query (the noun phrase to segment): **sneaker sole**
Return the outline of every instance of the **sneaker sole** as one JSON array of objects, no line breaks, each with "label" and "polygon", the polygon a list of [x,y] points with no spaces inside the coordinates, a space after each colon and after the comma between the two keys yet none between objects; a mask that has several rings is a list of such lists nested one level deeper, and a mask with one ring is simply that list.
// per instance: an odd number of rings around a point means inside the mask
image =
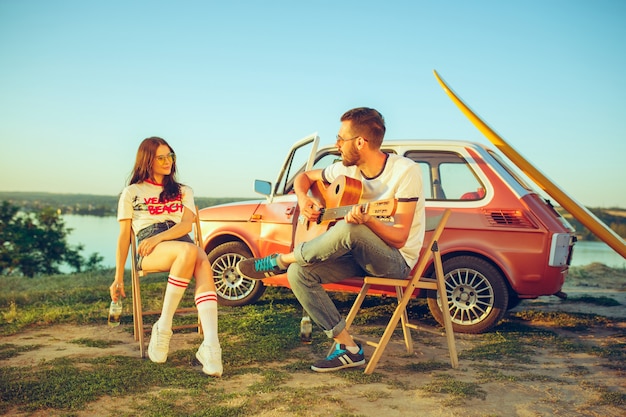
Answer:
[{"label": "sneaker sole", "polygon": [[[151,361],[155,363],[164,363],[167,361],[167,357],[168,355],[166,354],[164,359],[160,360],[156,360],[153,358],[154,354],[152,352],[150,344],[149,343],[148,350],[148,356]],[[151,336],[150,342],[152,342],[152,337],[154,337],[154,332],[156,332],[156,324],[157,326],[156,322],[153,326]]]},{"label": "sneaker sole", "polygon": [[208,371],[204,366],[203,362],[198,352],[196,352],[196,357],[197,359],[203,367],[202,370],[206,375],[216,377],[220,377],[222,376],[222,372],[219,371],[213,372]]},{"label": "sneaker sole", "polygon": [[347,364],[332,368],[320,368],[316,367],[313,365],[311,366],[311,370],[322,373],[331,372],[347,368],[358,367],[364,365],[366,362],[364,358],[363,360],[356,362],[352,362]]},{"label": "sneaker sole", "polygon": [[239,268],[239,266],[240,265],[236,264],[235,268],[237,272],[240,276],[247,278],[245,279],[256,280],[261,280],[277,275],[271,272],[266,272],[267,275],[262,277],[251,277],[242,273]]}]

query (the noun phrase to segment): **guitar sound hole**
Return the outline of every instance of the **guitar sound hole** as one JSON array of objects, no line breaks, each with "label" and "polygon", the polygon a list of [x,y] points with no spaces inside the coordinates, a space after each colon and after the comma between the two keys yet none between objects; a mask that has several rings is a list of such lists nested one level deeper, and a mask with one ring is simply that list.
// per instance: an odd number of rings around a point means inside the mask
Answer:
[{"label": "guitar sound hole", "polygon": [[337,184],[335,188],[335,195],[339,195],[341,193],[340,188],[341,188],[340,185],[341,184]]}]

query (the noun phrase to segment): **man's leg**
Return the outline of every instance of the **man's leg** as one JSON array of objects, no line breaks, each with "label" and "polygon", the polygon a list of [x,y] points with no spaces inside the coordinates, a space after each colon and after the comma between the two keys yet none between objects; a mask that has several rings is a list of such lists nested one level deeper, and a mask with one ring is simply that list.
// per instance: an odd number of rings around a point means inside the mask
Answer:
[{"label": "man's leg", "polygon": [[[331,228],[327,232],[308,242],[302,243],[296,246],[291,254],[279,255],[279,263],[289,263],[293,260],[300,265],[310,265],[339,259],[346,255],[350,255],[353,261],[363,270],[355,275],[348,275],[343,277],[370,275],[375,276],[384,276],[405,279],[411,271],[398,250],[389,246],[367,226],[351,224],[341,221]],[[330,278],[331,282],[336,282],[336,278]]]}]

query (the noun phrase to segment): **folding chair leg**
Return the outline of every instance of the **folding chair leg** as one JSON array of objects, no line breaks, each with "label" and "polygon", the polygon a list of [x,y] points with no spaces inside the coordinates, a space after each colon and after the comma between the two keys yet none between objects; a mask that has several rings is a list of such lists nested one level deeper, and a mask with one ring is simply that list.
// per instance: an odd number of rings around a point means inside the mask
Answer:
[{"label": "folding chair leg", "polygon": [[134,271],[132,274],[132,285],[133,307],[134,339],[139,342],[140,354],[140,358],[145,358],[146,354],[145,347],[144,333],[143,316],[141,297],[140,293],[139,278]]},{"label": "folding chair leg", "polygon": [[[408,314],[405,308],[401,317],[401,324],[403,332],[404,340],[406,348],[408,354],[412,354],[414,352],[414,348],[410,330],[410,324],[408,318]],[[398,303],[399,303],[403,296],[404,291],[402,287],[396,287],[396,292]]]},{"label": "folding chair leg", "polygon": [[378,343],[373,343],[370,345],[377,346],[365,369],[365,374],[372,374],[384,351],[403,314],[406,314],[406,307],[413,291],[406,291],[398,303],[398,305],[385,329],[383,335]]},{"label": "folding chair leg", "polygon": [[439,296],[442,304],[442,313],[449,352],[452,368],[458,368],[458,356],[456,348],[454,333],[449,308],[442,263],[440,252],[438,250],[434,252],[434,262]]},{"label": "folding chair leg", "polygon": [[364,284],[357,296],[353,305],[350,310],[348,315],[346,318],[346,330],[348,330],[357,314],[366,296],[370,286],[370,284]]}]

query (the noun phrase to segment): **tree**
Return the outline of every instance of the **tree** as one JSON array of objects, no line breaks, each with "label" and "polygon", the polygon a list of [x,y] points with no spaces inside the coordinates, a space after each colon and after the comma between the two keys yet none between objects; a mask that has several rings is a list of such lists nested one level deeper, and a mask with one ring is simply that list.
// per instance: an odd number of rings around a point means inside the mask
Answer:
[{"label": "tree", "polygon": [[34,213],[21,213],[17,207],[4,200],[0,209],[0,271],[4,274],[11,274],[20,273],[31,278],[38,274],[57,274],[61,265],[66,264],[71,267],[74,271],[79,272],[85,267],[89,269],[96,269],[103,258],[94,253],[87,262],[80,253],[83,249],[82,245],[70,246],[67,241],[67,235],[72,231],[66,227],[59,213],[49,206]]}]

